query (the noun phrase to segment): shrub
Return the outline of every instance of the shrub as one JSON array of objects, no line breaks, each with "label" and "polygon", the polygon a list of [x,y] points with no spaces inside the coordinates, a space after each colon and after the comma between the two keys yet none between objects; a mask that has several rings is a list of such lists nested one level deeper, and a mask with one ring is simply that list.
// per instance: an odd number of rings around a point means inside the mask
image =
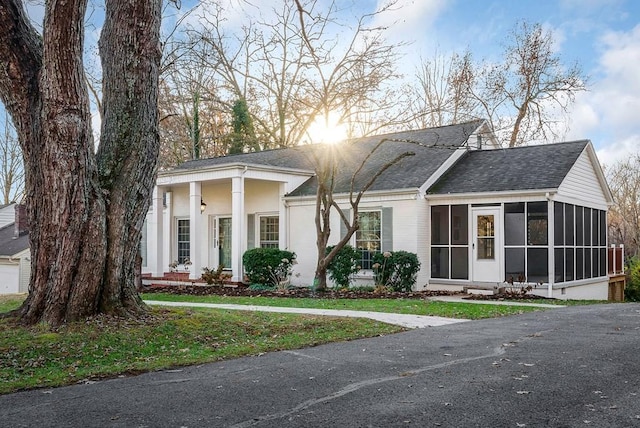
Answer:
[{"label": "shrub", "polygon": [[627,279],[625,287],[625,301],[640,301],[640,259],[633,257],[627,264]]},{"label": "shrub", "polygon": [[373,258],[373,267],[376,285],[380,285],[389,287],[394,291],[411,291],[416,281],[417,274],[421,265],[416,254],[404,251],[376,253]]},{"label": "shrub", "polygon": [[243,256],[244,271],[251,284],[260,284],[276,286],[280,285],[289,279],[296,256],[294,252],[272,248],[254,248],[245,252]]},{"label": "shrub", "polygon": [[[360,253],[356,249],[349,245],[346,245],[340,249],[327,267],[331,280],[340,287],[344,288],[348,288],[352,280],[352,275],[358,272],[359,268],[357,264],[360,258]],[[330,246],[326,248],[326,254],[328,254],[335,246]]]},{"label": "shrub", "polygon": [[224,268],[224,265],[220,264],[217,269],[214,270],[207,267],[202,268],[203,272],[201,278],[206,281],[208,285],[213,285],[222,286],[226,280],[231,279],[232,275],[223,272]]}]

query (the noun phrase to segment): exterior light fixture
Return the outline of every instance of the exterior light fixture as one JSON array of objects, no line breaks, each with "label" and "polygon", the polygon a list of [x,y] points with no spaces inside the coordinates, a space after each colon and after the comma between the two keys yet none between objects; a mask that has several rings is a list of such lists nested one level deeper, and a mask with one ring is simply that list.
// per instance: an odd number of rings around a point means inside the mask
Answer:
[{"label": "exterior light fixture", "polygon": [[202,197],[201,199],[201,203],[200,207],[201,215],[204,212],[207,206],[207,204],[203,202]]}]

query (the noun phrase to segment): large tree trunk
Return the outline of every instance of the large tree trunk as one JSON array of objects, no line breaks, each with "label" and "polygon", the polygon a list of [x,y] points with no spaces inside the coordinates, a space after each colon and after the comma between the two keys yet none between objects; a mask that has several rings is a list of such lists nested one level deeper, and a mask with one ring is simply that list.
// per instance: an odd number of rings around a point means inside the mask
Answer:
[{"label": "large tree trunk", "polygon": [[70,0],[66,2],[47,2],[42,40],[28,22],[20,0],[0,0],[0,95],[15,123],[25,159],[26,199],[29,215],[32,265],[29,295],[18,313],[26,323],[44,322],[54,325],[83,318],[100,312],[123,315],[140,313],[144,307],[135,290],[135,257],[157,167],[158,142],[156,97],[160,55],[159,46],[160,0],[107,0],[106,16],[101,38],[101,53],[104,66],[104,110],[100,148],[96,157],[91,129],[91,118],[82,62],[83,30],[86,0]]}]

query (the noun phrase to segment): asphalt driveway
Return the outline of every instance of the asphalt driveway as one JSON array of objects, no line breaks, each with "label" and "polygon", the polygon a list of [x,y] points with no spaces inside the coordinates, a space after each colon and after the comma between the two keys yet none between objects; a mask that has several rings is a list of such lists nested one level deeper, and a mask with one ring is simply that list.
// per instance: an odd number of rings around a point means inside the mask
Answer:
[{"label": "asphalt driveway", "polygon": [[32,391],[0,396],[0,426],[12,427],[408,427],[640,427],[640,304],[612,304],[567,308],[509,317],[426,328],[389,336],[320,346],[303,350],[270,353],[259,356],[62,388]]}]

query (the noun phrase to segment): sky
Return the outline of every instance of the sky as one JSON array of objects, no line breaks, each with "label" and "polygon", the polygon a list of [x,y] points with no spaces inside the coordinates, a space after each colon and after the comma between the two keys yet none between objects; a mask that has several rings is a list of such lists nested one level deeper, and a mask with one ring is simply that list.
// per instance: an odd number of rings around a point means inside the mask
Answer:
[{"label": "sky", "polygon": [[[476,60],[497,58],[501,52],[508,32],[519,22],[539,23],[546,29],[552,32],[557,52],[566,64],[578,63],[587,77],[588,92],[579,93],[569,115],[568,132],[564,140],[591,139],[602,164],[609,165],[628,157],[630,153],[640,153],[640,0],[522,0],[515,1],[463,0],[400,0],[401,7],[386,18],[389,24],[394,23],[392,37],[398,41],[414,41],[404,59],[408,63],[414,62],[417,55],[432,56],[435,51],[441,53],[462,52],[468,48]],[[366,3],[378,8],[384,1],[379,1],[357,2],[359,6]]]},{"label": "sky", "polygon": [[[502,52],[508,33],[519,22],[539,23],[553,34],[556,52],[566,64],[578,63],[587,77],[588,91],[578,94],[568,116],[567,133],[563,140],[590,139],[596,148],[601,164],[610,165],[640,151],[640,1],[636,0],[397,0],[391,11],[377,17],[375,24],[390,26],[387,36],[389,41],[403,45],[404,54],[398,64],[399,71],[410,77],[421,59],[470,49],[475,60],[497,60]],[[267,17],[269,8],[281,0],[218,0],[225,10],[226,23],[231,27],[244,24],[244,11]],[[345,19],[355,20],[357,16],[375,11],[390,0],[335,0],[343,8]],[[98,41],[100,26],[99,22],[87,27],[87,40]],[[180,14],[188,10],[197,2],[193,0],[183,0]],[[31,6],[31,15],[37,19],[43,12]],[[197,19],[197,14],[191,14],[188,19]],[[163,25],[171,26],[170,19]],[[317,0],[326,4],[330,0]]]}]

